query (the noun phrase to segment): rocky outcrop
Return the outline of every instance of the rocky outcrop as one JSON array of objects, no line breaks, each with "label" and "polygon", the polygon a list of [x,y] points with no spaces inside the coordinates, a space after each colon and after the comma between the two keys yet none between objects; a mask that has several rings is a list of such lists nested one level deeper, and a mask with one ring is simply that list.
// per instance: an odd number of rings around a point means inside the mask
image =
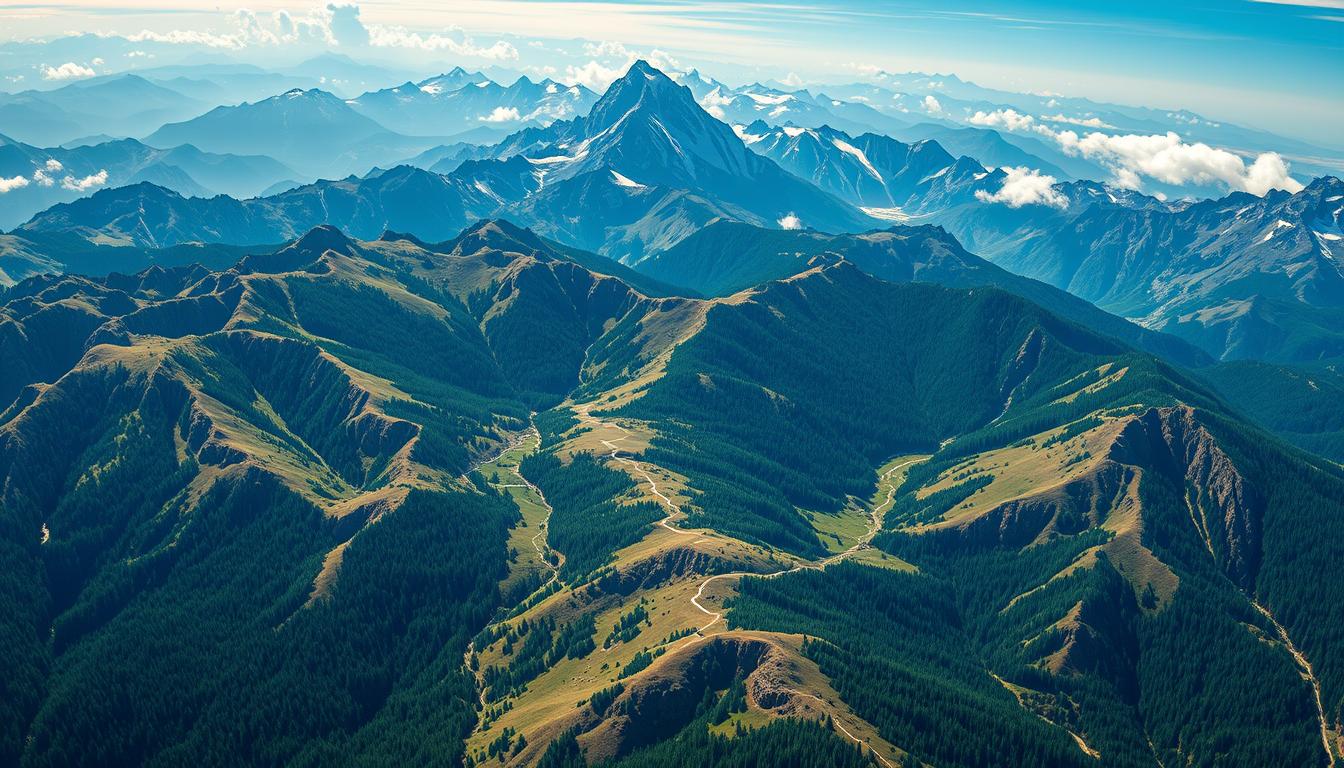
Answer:
[{"label": "rocky outcrop", "polygon": [[1264,500],[1248,482],[1208,428],[1201,423],[1195,410],[1188,407],[1152,408],[1130,422],[1112,445],[1110,456],[1113,460],[1152,469],[1183,487],[1191,525],[1209,553],[1233,582],[1244,589],[1252,588],[1261,558]]}]

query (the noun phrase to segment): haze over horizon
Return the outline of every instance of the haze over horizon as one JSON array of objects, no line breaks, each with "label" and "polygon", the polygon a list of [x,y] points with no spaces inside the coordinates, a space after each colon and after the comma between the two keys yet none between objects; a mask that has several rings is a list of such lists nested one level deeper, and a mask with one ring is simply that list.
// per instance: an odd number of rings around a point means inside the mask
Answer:
[{"label": "haze over horizon", "polygon": [[[447,7],[374,1],[356,4],[297,5],[287,0],[215,4],[138,0],[114,5],[79,0],[46,8],[32,4],[0,8],[0,25],[10,42],[0,45],[0,89],[47,88],[84,77],[184,61],[235,60],[264,64],[293,63],[326,50],[431,75],[437,63],[490,68],[602,89],[639,55],[671,69],[699,68],[732,85],[772,79],[798,88],[869,79],[883,72],[949,73],[983,86],[1021,92],[1058,94],[1167,110],[1192,110],[1209,119],[1229,121],[1340,149],[1337,126],[1344,123],[1344,4],[1335,0],[1280,0],[1201,3],[1061,4],[1028,0],[994,4],[963,2],[947,7],[859,0],[798,4],[669,2],[665,3],[470,0]],[[58,38],[92,30],[102,37],[120,36],[143,45],[107,54],[95,40]],[[30,62],[22,44],[36,40],[59,41]]]}]

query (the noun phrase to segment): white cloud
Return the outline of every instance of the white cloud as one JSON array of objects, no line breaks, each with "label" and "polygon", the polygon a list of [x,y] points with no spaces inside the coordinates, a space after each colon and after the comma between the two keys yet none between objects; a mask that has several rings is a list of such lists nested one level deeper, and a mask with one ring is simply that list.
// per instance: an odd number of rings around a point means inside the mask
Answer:
[{"label": "white cloud", "polygon": [[805,83],[800,76],[793,72],[790,72],[779,82],[790,87],[800,87]]},{"label": "white cloud", "polygon": [[595,58],[607,57],[628,58],[634,57],[634,54],[630,51],[620,42],[603,41],[599,43],[585,43],[583,46],[584,55]]},{"label": "white cloud", "polygon": [[362,46],[370,44],[370,31],[359,18],[360,12],[358,5],[330,3],[326,7],[330,20],[328,25],[332,36],[338,45],[347,46]]},{"label": "white cloud", "polygon": [[45,162],[45,170],[51,172],[58,172],[63,170],[63,164],[59,161],[53,158],[48,158]]},{"label": "white cloud", "polygon": [[1248,168],[1243,158],[1231,152],[1202,143],[1186,144],[1176,132],[1148,135],[1110,135],[1094,132],[1082,137],[1068,130],[1053,134],[1066,153],[1083,156],[1095,160],[1113,170],[1118,184],[1136,189],[1141,175],[1171,185],[1220,183],[1231,189],[1263,195],[1272,189],[1283,189],[1293,193],[1302,189],[1302,185],[1288,175],[1287,165],[1277,153],[1269,152],[1258,155]]},{"label": "white cloud", "polygon": [[48,66],[41,67],[41,72],[43,79],[56,81],[92,77],[97,74],[93,69],[73,62],[67,62],[56,67]]},{"label": "white cloud", "polygon": [[10,178],[0,177],[0,194],[4,194],[14,190],[26,187],[30,183],[28,178],[23,176],[15,176]]},{"label": "white cloud", "polygon": [[650,65],[666,74],[674,80],[679,80],[684,73],[680,62],[668,53],[659,49],[652,49],[643,57]]},{"label": "white cloud", "polygon": [[789,213],[777,221],[778,226],[786,230],[797,230],[802,229],[803,225],[799,217],[793,213]]},{"label": "white cloud", "polygon": [[1060,114],[1054,115],[1042,115],[1040,119],[1049,122],[1075,125],[1083,127],[1100,128],[1114,128],[1114,126],[1107,124],[1099,118],[1094,116],[1085,118],[1071,117]]},{"label": "white cloud", "polygon": [[584,43],[583,54],[592,57],[587,63],[567,66],[564,73],[556,78],[567,84],[580,84],[601,94],[613,82],[623,76],[633,63],[642,58],[655,68],[665,73],[669,78],[679,82],[686,72],[679,61],[665,51],[656,48],[644,53],[619,42],[605,41],[598,43]]},{"label": "white cloud", "polygon": [[[1001,109],[990,112],[978,111],[968,119],[972,124],[1023,132],[1032,132],[1054,139],[1068,155],[1086,157],[1109,169],[1117,186],[1137,190],[1142,189],[1145,178],[1173,185],[1195,184],[1200,185],[1220,184],[1231,190],[1263,195],[1271,189],[1283,189],[1293,193],[1303,186],[1289,175],[1287,165],[1277,153],[1269,152],[1258,155],[1248,168],[1245,160],[1237,154],[1202,143],[1187,143],[1175,132],[1147,135],[1138,134],[1110,135],[1095,130],[1081,137],[1073,130],[1056,130],[1030,116],[1011,109]],[[1079,118],[1058,114],[1041,116],[1043,121],[1095,128],[1112,128],[1097,117]],[[1169,117],[1180,119],[1174,112]]]},{"label": "white cloud", "polygon": [[357,48],[369,46],[418,49],[428,51],[447,51],[456,55],[498,61],[518,60],[518,50],[511,44],[500,39],[488,45],[479,45],[457,27],[426,34],[411,32],[404,27],[364,24],[358,4],[333,2],[302,15],[295,15],[284,9],[270,13],[269,21],[246,8],[232,14],[238,31],[224,34],[194,30],[175,30],[164,32],[146,30],[127,36],[130,41],[204,46],[213,48],[240,49],[253,45],[295,44]]},{"label": "white cloud", "polygon": [[568,65],[564,74],[560,79],[567,84],[580,84],[598,93],[605,91],[611,84],[625,73],[632,62],[628,62],[612,67],[607,66],[594,59],[580,66]]},{"label": "white cloud", "polygon": [[1001,128],[1011,131],[1020,131],[1031,130],[1035,123],[1035,119],[1029,115],[1020,113],[1010,108],[990,112],[978,111],[968,119],[969,123],[989,127]]},{"label": "white cloud", "polygon": [[732,97],[727,95],[722,92],[721,88],[716,86],[713,90],[709,91],[699,102],[702,108],[717,119],[724,120],[726,115],[723,107],[732,103]]},{"label": "white cloud", "polygon": [[929,113],[934,114],[941,113],[943,110],[942,106],[938,99],[931,95],[926,95],[922,102],[924,110]]},{"label": "white cloud", "polygon": [[988,203],[1002,203],[1012,208],[1018,208],[1028,205],[1044,205],[1064,209],[1068,204],[1067,198],[1053,188],[1056,181],[1054,177],[1042,174],[1037,170],[1024,167],[1003,168],[1006,173],[1001,188],[992,194],[984,190],[977,190],[975,195],[978,200]]},{"label": "white cloud", "polygon": [[83,192],[94,187],[101,186],[107,183],[108,176],[108,172],[104,169],[95,174],[89,175],[78,180],[73,176],[66,176],[62,181],[61,186],[65,189],[79,192]]},{"label": "white cloud", "polygon": [[447,51],[457,55],[479,58],[495,61],[513,61],[520,58],[516,47],[505,41],[499,40],[488,46],[479,46],[468,36],[460,35],[461,39],[448,35],[436,33],[425,35],[409,31],[402,27],[371,26],[369,30],[368,44],[375,47],[395,47],[420,49],[430,51]]},{"label": "white cloud", "polygon": [[495,107],[491,113],[480,117],[480,121],[495,123],[519,121],[521,117],[518,109],[511,107]]},{"label": "white cloud", "polygon": [[879,65],[869,63],[853,62],[849,62],[847,66],[852,69],[856,70],[861,76],[879,79],[884,79],[888,76]]},{"label": "white cloud", "polygon": [[236,35],[223,35],[207,32],[192,30],[174,30],[167,32],[159,32],[148,30],[142,31],[128,35],[126,39],[132,42],[149,42],[179,45],[200,45],[213,48],[226,48],[235,49],[243,46],[243,41]]}]

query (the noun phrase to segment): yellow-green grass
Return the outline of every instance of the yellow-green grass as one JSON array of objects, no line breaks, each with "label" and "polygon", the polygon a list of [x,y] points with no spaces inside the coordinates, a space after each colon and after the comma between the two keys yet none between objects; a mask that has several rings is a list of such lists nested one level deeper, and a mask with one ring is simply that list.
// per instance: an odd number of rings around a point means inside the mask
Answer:
[{"label": "yellow-green grass", "polygon": [[835,554],[845,551],[863,539],[868,534],[870,527],[870,512],[855,500],[851,500],[845,507],[835,513],[804,511],[802,512],[816,532],[820,541],[830,554]]},{"label": "yellow-green grass", "polygon": [[[686,637],[669,643],[669,636],[703,625],[708,618],[689,603],[698,586],[699,578],[683,579],[618,599],[608,597],[588,607],[596,611],[595,651],[580,659],[562,659],[531,682],[521,695],[507,699],[512,708],[485,728],[477,730],[468,741],[469,753],[484,749],[506,726],[526,735],[529,742],[549,732],[548,724],[570,715],[594,693],[615,683],[621,670],[641,651],[655,652],[661,647],[673,648],[691,639]],[[643,598],[650,624],[641,624],[639,633],[633,639],[604,648],[603,643],[621,618],[639,604]],[[528,611],[528,615],[557,614],[573,600],[582,601],[566,589],[543,603],[548,609]],[[480,669],[508,662],[500,653],[501,642],[480,653]],[[583,611],[572,611],[569,620],[578,617]]]},{"label": "yellow-green grass", "polygon": [[921,498],[978,477],[991,476],[992,481],[946,513],[941,520],[922,525],[916,528],[938,528],[962,525],[1010,501],[1040,494],[1060,487],[1094,471],[1105,458],[1108,449],[1127,421],[1123,418],[1103,417],[1101,424],[1065,441],[1046,446],[1050,439],[1065,431],[1066,426],[1051,430],[1014,445],[974,455],[940,474],[936,481],[920,489],[916,495]]},{"label": "yellow-green grass", "polygon": [[550,551],[546,541],[545,524],[549,510],[535,489],[518,473],[518,466],[522,458],[536,450],[539,444],[539,436],[532,432],[517,443],[477,469],[480,475],[498,490],[509,495],[519,508],[521,519],[509,532],[508,548],[517,555],[510,567],[509,574],[501,585],[501,589],[507,591],[510,587],[540,571],[549,571],[550,567],[542,553]]},{"label": "yellow-green grass", "polygon": [[769,724],[774,718],[769,712],[755,708],[749,705],[747,711],[733,713],[723,722],[716,725],[711,724],[708,729],[710,733],[722,736],[731,737],[735,736],[737,729],[750,730],[763,727]]}]

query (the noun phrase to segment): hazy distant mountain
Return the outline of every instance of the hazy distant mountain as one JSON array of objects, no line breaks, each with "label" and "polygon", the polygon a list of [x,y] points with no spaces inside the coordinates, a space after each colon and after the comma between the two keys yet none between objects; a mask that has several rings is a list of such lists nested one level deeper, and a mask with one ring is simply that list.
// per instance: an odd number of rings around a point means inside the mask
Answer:
[{"label": "hazy distant mountain", "polygon": [[187,196],[225,194],[248,198],[280,180],[295,176],[295,171],[270,157],[207,153],[189,145],[157,150],[132,139],[69,147],[39,148],[0,137],[0,178],[23,177],[27,183],[0,196],[0,228],[12,228],[55,203],[72,201],[97,189],[148,181]]},{"label": "hazy distant mountain", "polygon": [[794,125],[813,128],[825,125],[856,133],[873,131],[887,132],[908,126],[910,121],[878,111],[863,103],[837,100],[822,94],[815,95],[807,90],[788,90],[759,83],[733,88],[694,70],[680,77],[679,82],[690,89],[700,104],[715,117],[731,124],[748,124],[759,120],[773,126]]},{"label": "hazy distant mountain", "polygon": [[219,107],[191,120],[165,125],[144,140],[152,146],[165,147],[189,144],[210,152],[265,155],[284,158],[286,163],[300,172],[313,175],[341,176],[351,172],[365,172],[371,167],[408,156],[439,142],[403,136],[360,114],[344,101],[325,91],[296,89],[255,103],[247,103],[234,107]]},{"label": "hazy distant mountain", "polygon": [[894,137],[908,141],[935,140],[952,154],[974,157],[988,167],[1027,167],[1052,176],[1061,181],[1083,178],[1105,178],[1108,174],[1098,166],[1088,161],[1068,156],[1063,152],[1033,138],[1016,136],[985,128],[951,126],[923,122],[892,132]]},{"label": "hazy distant mountain", "polygon": [[286,75],[306,79],[339,96],[346,97],[383,87],[406,77],[408,73],[401,69],[360,62],[346,55],[327,52],[281,70]]},{"label": "hazy distant mountain", "polygon": [[120,136],[141,136],[168,122],[199,114],[208,104],[133,74],[126,74],[79,81],[48,91],[25,91],[15,94],[0,93],[0,132],[19,141],[46,146],[53,146],[98,133]]},{"label": "hazy distant mountain", "polygon": [[587,112],[599,97],[581,85],[563,86],[548,78],[536,83],[522,76],[510,86],[503,86],[478,73],[470,73],[458,68],[450,72],[415,83],[408,82],[396,87],[363,94],[349,103],[357,111],[405,134],[435,136],[449,136],[481,128],[514,130],[529,125],[546,125],[558,119],[569,119]]},{"label": "hazy distant mountain", "polygon": [[[1173,130],[1186,140],[1252,152],[1276,151],[1292,160],[1295,170],[1306,174],[1319,173],[1325,167],[1318,162],[1336,153],[1308,142],[1207,117],[1189,110],[1123,105],[1058,94],[1024,93],[983,87],[950,74],[892,73],[878,73],[871,82],[825,86],[841,99],[860,101],[893,116],[908,118],[915,113],[934,120],[920,127],[920,132],[897,135],[902,139],[943,138],[929,129],[934,125],[967,125],[974,114],[1010,109],[1044,123],[1083,132],[1098,131],[1105,134],[1164,134]],[[1049,143],[1027,133],[1003,132],[1002,139],[1067,170],[1074,178],[1099,178],[1103,170],[1086,159],[1067,156]],[[999,164],[991,158],[943,140],[950,150]],[[925,99],[931,96],[938,101],[938,109],[931,113],[923,108]]]},{"label": "hazy distant mountain", "polygon": [[[326,222],[365,238],[389,228],[438,239],[485,215],[511,218],[561,242],[637,264],[719,219],[769,228],[812,228],[828,232],[863,232],[882,220],[941,224],[968,249],[1014,272],[1054,285],[1110,311],[1191,341],[1215,357],[1306,361],[1344,357],[1335,315],[1344,304],[1334,252],[1339,246],[1339,181],[1325,178],[1294,197],[1277,191],[1263,198],[1242,194],[1196,204],[1172,203],[1091,181],[1041,182],[947,152],[938,141],[906,143],[873,132],[856,136],[830,128],[772,127],[760,120],[732,129],[703,110],[689,90],[640,61],[583,116],[521,130],[493,147],[446,146],[416,160],[448,172],[442,175],[405,167],[301,187],[259,200],[188,200],[139,187],[135,192],[109,192],[35,216],[23,230],[37,232],[75,229],[95,237],[153,247],[188,241],[260,243],[284,239]],[[320,146],[349,166],[385,149],[381,126],[327,93],[295,91],[256,105],[217,110],[184,126],[203,137],[267,142],[281,153],[312,153]],[[186,163],[137,176],[195,191],[188,178],[207,188]],[[174,216],[140,215],[145,194]],[[490,87],[468,84],[462,90],[488,92]]]}]

